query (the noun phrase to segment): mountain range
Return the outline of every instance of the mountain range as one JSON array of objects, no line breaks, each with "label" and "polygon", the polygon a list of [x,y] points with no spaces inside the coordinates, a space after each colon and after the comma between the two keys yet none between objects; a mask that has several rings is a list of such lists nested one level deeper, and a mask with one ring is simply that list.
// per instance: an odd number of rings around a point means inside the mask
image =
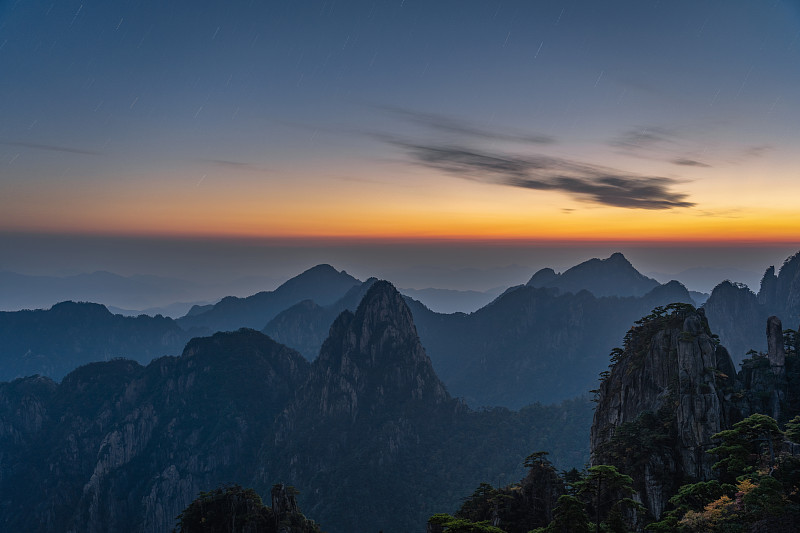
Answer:
[{"label": "mountain range", "polygon": [[410,310],[398,292],[386,281],[373,282],[355,312],[343,311],[336,319],[316,361],[309,363],[298,353],[251,329],[222,333],[189,341],[180,357],[160,357],[146,366],[123,359],[85,365],[67,375],[59,384],[38,375],[0,384],[0,481],[2,529],[21,531],[170,531],[176,517],[200,491],[233,481],[265,490],[279,480],[302,488],[298,499],[304,510],[331,531],[418,531],[432,510],[452,507],[482,478],[511,479],[521,471],[522,459],[533,449],[558,449],[554,460],[564,467],[580,465],[587,459],[586,440],[576,437],[586,429],[592,410],[587,400],[546,407],[536,404],[516,412],[498,408],[474,411],[448,394],[418,339]]}]

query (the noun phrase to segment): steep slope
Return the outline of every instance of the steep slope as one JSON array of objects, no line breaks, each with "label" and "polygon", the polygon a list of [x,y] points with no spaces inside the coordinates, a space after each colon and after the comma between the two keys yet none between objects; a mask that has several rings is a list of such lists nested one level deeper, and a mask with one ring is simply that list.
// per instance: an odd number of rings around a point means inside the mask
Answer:
[{"label": "steep slope", "polygon": [[244,298],[226,297],[209,309],[201,312],[191,312],[177,321],[183,329],[202,328],[210,332],[233,330],[243,327],[257,329],[261,329],[280,312],[304,300],[312,300],[319,305],[329,305],[343,296],[352,288],[362,283],[343,271],[339,272],[329,265],[318,265],[289,280],[273,291],[266,291]]},{"label": "steep slope", "polygon": [[738,375],[728,352],[711,332],[703,309],[697,310],[688,305],[671,305],[657,310],[638,322],[625,337],[624,349],[614,351],[610,372],[603,372],[596,399],[597,405],[591,430],[592,464],[611,464],[632,477],[639,497],[654,519],[660,518],[670,497],[676,493],[681,484],[712,480],[717,473],[711,469],[717,458],[706,452],[720,443],[712,440],[712,436],[755,413],[766,414],[783,423],[799,412],[795,390],[799,379],[797,354],[785,352],[781,321],[773,315],[766,322],[768,353],[745,360]]},{"label": "steep slope", "polygon": [[800,320],[800,252],[786,259],[777,275],[773,266],[767,268],[762,278],[758,295],[753,294],[746,286],[726,281],[717,285],[704,306],[712,329],[718,333],[722,342],[728,347],[735,362],[740,363],[750,349],[763,352],[766,348],[761,324],[771,315],[777,316],[787,328],[796,329]]},{"label": "steep slope", "polygon": [[[723,408],[725,392],[733,389],[735,371],[727,351],[714,343],[703,312],[686,305],[677,305],[654,312],[632,329],[626,339],[624,350],[617,352],[610,372],[604,376],[597,394],[597,405],[591,432],[592,464],[614,464],[633,477],[643,503],[654,517],[660,517],[669,498],[686,478],[702,482],[711,478],[714,458],[705,452],[711,447],[711,437],[741,417]],[[635,448],[623,438],[635,436],[641,440]]]},{"label": "steep slope", "polygon": [[[251,468],[261,460],[256,454],[260,445],[272,432],[272,421],[308,373],[308,363],[296,353],[253,331],[244,330],[191,341],[180,358],[160,358],[145,368],[126,360],[86,365],[69,374],[58,387],[36,376],[0,385],[0,428],[0,442],[4,460],[0,464],[0,491],[4,494],[2,530],[49,531],[170,531],[174,518],[200,491],[234,479],[252,480]],[[21,413],[14,405],[26,407]]]},{"label": "steep slope", "polygon": [[191,335],[183,330],[171,319],[160,316],[152,317],[147,316],[127,317],[112,314],[101,304],[62,302],[47,310],[0,312],[0,380],[8,380],[27,375],[41,374],[59,380],[68,372],[83,364],[119,357],[124,357],[144,362],[163,355],[178,354]]},{"label": "steep slope", "polygon": [[764,351],[766,347],[763,326],[769,314],[766,306],[759,303],[757,296],[746,286],[728,281],[724,281],[715,287],[710,296],[703,306],[711,329],[718,334],[723,344],[728,348],[735,363],[742,362],[749,350]]},{"label": "steep slope", "polygon": [[591,259],[573,267],[560,274],[556,274],[552,269],[548,268],[540,270],[528,281],[527,285],[533,287],[549,287],[556,288],[563,292],[577,293],[582,290],[587,290],[597,297],[608,296],[642,296],[658,286],[658,282],[639,273],[627,259],[618,252],[605,259]]},{"label": "steep slope", "polygon": [[[344,311],[335,321],[306,382],[283,415],[278,432],[278,444],[287,453],[279,463],[290,466],[285,477],[292,479],[313,479],[315,484],[329,488],[325,498],[306,498],[302,505],[311,515],[325,517],[325,523],[342,531],[405,531],[438,508],[453,506],[459,494],[463,496],[470,492],[487,460],[495,472],[517,472],[524,456],[519,452],[542,438],[542,429],[556,423],[559,428],[579,431],[584,422],[571,411],[557,423],[550,410],[537,405],[516,413],[501,409],[476,413],[448,395],[418,339],[409,308],[400,294],[388,282],[378,281],[371,286],[355,313]],[[575,443],[558,436],[561,458],[576,451]],[[438,479],[439,489],[429,493],[420,477]],[[365,510],[364,501],[382,501],[379,514]],[[386,517],[391,517],[395,525],[386,523]],[[362,509],[354,513],[348,509]]]}]

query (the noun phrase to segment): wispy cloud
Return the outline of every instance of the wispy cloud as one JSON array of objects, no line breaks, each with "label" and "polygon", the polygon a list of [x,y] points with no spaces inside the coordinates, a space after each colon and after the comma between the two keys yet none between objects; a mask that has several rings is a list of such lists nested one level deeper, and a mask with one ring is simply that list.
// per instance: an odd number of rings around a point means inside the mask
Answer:
[{"label": "wispy cloud", "polygon": [[634,209],[660,210],[695,206],[688,199],[688,195],[672,189],[679,181],[669,178],[637,175],[605,167],[572,161],[562,158],[539,155],[525,156],[475,150],[464,146],[422,145],[395,139],[388,141],[401,148],[418,164],[470,180],[536,190],[565,192],[576,199],[602,205]]},{"label": "wispy cloud", "polygon": [[221,159],[200,159],[200,161],[221,168],[251,172],[266,172],[267,170],[256,165],[247,162]]},{"label": "wispy cloud", "polygon": [[676,140],[678,136],[674,130],[667,128],[656,126],[642,127],[626,130],[610,141],[610,145],[629,150],[647,150],[676,144]]},{"label": "wispy cloud", "polygon": [[484,140],[508,142],[531,144],[551,144],[556,142],[555,138],[547,135],[531,133],[502,131],[479,125],[460,119],[444,115],[433,113],[420,112],[392,106],[380,106],[380,109],[409,121],[440,132],[448,133],[463,137],[475,138]]},{"label": "wispy cloud", "polygon": [[627,130],[609,141],[610,145],[617,148],[624,154],[641,158],[668,161],[674,165],[710,168],[710,164],[700,160],[692,154],[695,143],[687,134],[676,129],[658,126],[643,126]]},{"label": "wispy cloud", "polygon": [[684,158],[678,158],[671,161],[674,165],[684,166],[703,167],[708,168],[712,166],[710,165],[694,159]]},{"label": "wispy cloud", "polygon": [[65,146],[45,144],[20,141],[0,141],[0,144],[19,147],[41,150],[74,154],[99,156],[104,154],[101,152],[88,150]]}]

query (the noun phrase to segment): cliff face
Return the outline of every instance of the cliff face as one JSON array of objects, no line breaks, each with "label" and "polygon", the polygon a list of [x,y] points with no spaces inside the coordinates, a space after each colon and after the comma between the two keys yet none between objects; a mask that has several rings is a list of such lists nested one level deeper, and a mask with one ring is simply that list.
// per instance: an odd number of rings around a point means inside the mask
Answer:
[{"label": "cliff face", "polygon": [[233,479],[253,479],[249,471],[260,444],[271,431],[273,419],[307,375],[308,365],[300,355],[251,330],[192,340],[181,358],[161,358],[145,368],[127,359],[88,365],[69,374],[59,386],[38,376],[0,385],[0,405],[8,406],[0,414],[0,456],[0,490],[6,497],[0,530],[81,531],[170,531],[175,517],[201,491]]},{"label": "cliff face", "polygon": [[735,362],[741,362],[749,350],[763,351],[766,347],[764,342],[763,325],[769,315],[767,308],[759,303],[759,298],[745,286],[728,281],[724,281],[715,287],[703,307],[712,331],[719,335],[722,342],[729,350]]},{"label": "cliff face", "polygon": [[672,305],[656,311],[638,323],[626,336],[624,349],[614,352],[612,368],[603,378],[597,393],[597,404],[591,432],[592,464],[613,464],[632,477],[639,498],[654,517],[660,517],[670,496],[687,480],[702,481],[712,479],[714,458],[706,451],[714,445],[711,436],[730,427],[736,422],[753,413],[765,413],[777,419],[785,418],[788,386],[785,368],[786,360],[780,319],[773,316],[767,322],[767,342],[770,352],[746,361],[738,375],[728,352],[711,333],[703,310],[696,310],[690,306]]},{"label": "cliff face", "polygon": [[[598,403],[591,431],[592,463],[597,464],[613,464],[621,462],[635,479],[636,489],[643,503],[654,516],[660,516],[668,498],[677,487],[676,483],[685,478],[705,480],[710,478],[713,458],[705,453],[711,436],[729,425],[728,414],[722,407],[725,387],[734,379],[727,373],[734,367],[727,352],[716,345],[703,314],[688,306],[679,306],[648,318],[629,332],[624,350],[617,353],[617,361],[600,386],[597,397]],[[614,433],[623,425],[627,431],[640,431],[653,423],[648,416],[656,417],[654,442],[643,442],[648,452],[641,457],[622,456]],[[658,440],[669,441],[669,447],[660,446]]]}]

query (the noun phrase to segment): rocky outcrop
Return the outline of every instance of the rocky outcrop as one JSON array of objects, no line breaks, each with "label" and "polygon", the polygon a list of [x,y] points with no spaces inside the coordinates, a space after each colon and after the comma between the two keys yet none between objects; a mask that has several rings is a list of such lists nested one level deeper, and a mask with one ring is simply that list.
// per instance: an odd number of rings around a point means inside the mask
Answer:
[{"label": "rocky outcrop", "polygon": [[738,375],[727,351],[712,334],[703,311],[684,305],[671,305],[660,309],[638,322],[626,336],[624,348],[612,352],[612,369],[604,374],[597,395],[597,404],[591,432],[592,463],[597,464],[612,464],[633,477],[637,495],[653,517],[660,518],[668,499],[685,482],[710,480],[714,475],[711,467],[716,459],[706,451],[713,446],[712,435],[729,428],[738,421],[754,413],[767,414],[780,421],[786,421],[789,393],[786,368],[787,362],[781,321],[773,315],[766,322],[768,352],[745,360]]},{"label": "rocky outcrop", "polygon": [[770,316],[767,321],[766,333],[768,350],[767,355],[772,371],[777,374],[784,370],[786,355],[784,345],[782,321],[776,316]]},{"label": "rocky outcrop", "polygon": [[760,283],[760,288],[757,296],[759,304],[760,304],[769,308],[774,307],[777,301],[778,279],[775,273],[775,267],[770,265],[766,270]]},{"label": "rocky outcrop", "polygon": [[766,348],[763,330],[763,325],[769,315],[764,307],[759,304],[758,298],[747,286],[729,281],[724,281],[716,286],[703,307],[711,329],[719,336],[721,341],[728,349],[733,359],[737,364],[747,357],[747,352],[751,350],[762,351]]},{"label": "rocky outcrop", "polygon": [[[597,406],[591,432],[592,464],[615,464],[634,477],[636,490],[642,502],[654,517],[659,517],[682,479],[705,480],[711,478],[713,459],[706,452],[711,442],[710,436],[729,426],[729,411],[723,408],[725,391],[732,386],[734,377],[726,374],[733,366],[726,351],[718,346],[712,337],[703,312],[686,305],[677,305],[658,310],[631,329],[626,339],[624,350],[617,351],[612,369],[603,379],[597,394]],[[623,452],[620,432],[647,435],[637,450]]]}]

